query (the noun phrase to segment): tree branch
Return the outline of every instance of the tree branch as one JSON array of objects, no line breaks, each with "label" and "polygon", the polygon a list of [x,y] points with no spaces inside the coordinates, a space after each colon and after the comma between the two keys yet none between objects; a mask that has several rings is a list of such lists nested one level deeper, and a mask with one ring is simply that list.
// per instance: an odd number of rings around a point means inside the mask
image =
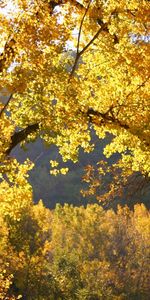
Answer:
[{"label": "tree branch", "polygon": [[92,0],[90,0],[88,4],[86,10],[85,8],[85,12],[82,18],[80,25],[78,37],[77,46],[77,55],[79,52],[80,41],[82,28],[84,21],[84,20],[88,11]]},{"label": "tree branch", "polygon": [[6,103],[4,105],[0,112],[0,119],[2,115],[5,110],[6,110],[7,106],[8,106],[13,94],[11,94],[8,99]]},{"label": "tree branch", "polygon": [[10,60],[10,58],[13,58],[15,54],[13,47],[15,45],[15,41],[14,38],[10,38],[10,36],[9,36],[7,41],[6,42],[4,49],[2,54],[0,54],[0,73],[2,73],[4,68],[5,68],[5,66],[6,62]]},{"label": "tree branch", "polygon": [[90,6],[92,0],[90,0],[88,3],[87,8],[86,8],[80,24],[78,36],[77,45],[76,55],[73,67],[72,66],[72,70],[70,74],[70,77],[72,77],[76,68],[78,61],[81,55],[79,50],[80,44],[80,40],[81,36],[82,28],[84,21],[85,18]]},{"label": "tree branch", "polygon": [[90,122],[93,122],[93,116],[95,116],[100,117],[103,121],[109,123],[107,122],[112,123],[118,125],[119,125],[119,127],[123,128],[128,130],[130,127],[126,124],[121,123],[121,121],[120,121],[114,116],[112,111],[113,107],[109,107],[111,108],[105,113],[102,113],[94,110],[91,108],[89,108],[87,112],[87,116],[90,118]]},{"label": "tree branch", "polygon": [[20,131],[14,133],[11,138],[11,142],[8,149],[7,148],[6,155],[9,155],[13,148],[14,148],[20,143],[26,139],[30,134],[35,132],[39,130],[39,125],[38,123],[34,123],[36,124],[29,125],[24,129]]},{"label": "tree branch", "polygon": [[98,111],[96,111],[92,108],[89,108],[86,114],[89,118],[89,122],[93,124],[95,123],[97,125],[93,118],[95,116],[99,117],[101,119],[100,124],[101,125],[102,123],[107,124],[113,124],[120,127],[121,128],[123,128],[129,132],[133,135],[137,137],[141,141],[145,144],[145,146],[149,147],[150,145],[145,139],[142,134],[140,135],[133,131],[131,127],[127,124],[123,123],[118,119],[114,116],[113,111],[113,107],[110,107],[108,111],[106,113],[102,113]]},{"label": "tree branch", "polygon": [[101,27],[94,36],[89,42],[81,51],[76,54],[76,58],[71,72],[70,75],[70,77],[72,77],[76,69],[77,65],[78,62],[80,58],[84,53],[90,46],[94,41],[94,40],[98,38],[99,34],[107,28],[107,24],[103,24]]}]

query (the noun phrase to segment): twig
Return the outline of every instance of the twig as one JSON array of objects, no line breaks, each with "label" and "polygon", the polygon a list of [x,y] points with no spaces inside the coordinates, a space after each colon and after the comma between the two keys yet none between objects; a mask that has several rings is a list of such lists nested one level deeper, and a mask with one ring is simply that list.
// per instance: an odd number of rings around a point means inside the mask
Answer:
[{"label": "twig", "polygon": [[83,54],[90,46],[99,35],[107,26],[106,24],[102,24],[104,25],[100,28],[99,29],[95,35],[94,36],[84,48],[78,53],[77,53],[76,57],[72,70],[70,74],[70,77],[72,77],[76,68],[77,64],[79,59]]},{"label": "twig", "polygon": [[72,77],[76,68],[78,61],[81,55],[79,50],[80,44],[80,40],[81,36],[82,28],[84,21],[85,18],[90,6],[92,0],[90,0],[86,8],[80,24],[79,33],[78,35],[77,48],[75,61],[71,72],[70,75],[70,77]]},{"label": "twig", "polygon": [[81,22],[79,30],[78,38],[77,47],[77,55],[79,52],[80,40],[82,28],[84,21],[85,18],[89,8],[92,0],[90,0],[88,4],[82,19]]},{"label": "twig", "polygon": [[126,99],[130,97],[132,94],[132,97],[135,93],[136,92],[147,83],[147,82],[150,78],[150,76],[149,76],[145,79],[144,83],[143,81],[140,85],[138,85],[135,91],[129,93],[126,97]]}]

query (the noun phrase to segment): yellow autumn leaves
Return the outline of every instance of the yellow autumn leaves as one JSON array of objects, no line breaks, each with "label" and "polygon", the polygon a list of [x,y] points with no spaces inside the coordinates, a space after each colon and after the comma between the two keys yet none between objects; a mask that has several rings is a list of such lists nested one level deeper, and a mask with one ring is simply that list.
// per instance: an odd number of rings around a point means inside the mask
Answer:
[{"label": "yellow autumn leaves", "polygon": [[62,168],[58,169],[54,168],[56,167],[60,164],[58,162],[54,160],[50,160],[50,164],[53,169],[51,171],[50,169],[50,174],[54,175],[55,176],[59,174],[65,175],[69,170],[68,168]]},{"label": "yellow autumn leaves", "polygon": [[[150,128],[149,87],[150,74],[149,63],[149,46],[146,40],[140,38],[135,42],[132,36],[148,36],[148,9],[150,5],[148,1],[139,1],[135,0],[129,1],[83,1],[79,3],[75,1],[66,1],[60,4],[49,1],[36,1],[30,2],[22,0],[17,3],[20,9],[11,20],[3,15],[0,30],[4,32],[1,45],[2,51],[0,58],[0,87],[9,92],[14,93],[12,98],[2,113],[0,125],[1,129],[0,136],[0,157],[3,164],[3,172],[7,172],[7,153],[14,140],[14,146],[36,140],[39,136],[48,146],[55,143],[64,161],[71,160],[77,162],[79,158],[79,151],[81,147],[84,152],[91,152],[94,147],[91,140],[91,133],[93,128],[99,139],[104,139],[108,132],[113,138],[104,149],[104,153],[107,157],[119,152],[122,158],[119,163],[121,168],[130,167],[133,172],[140,172],[145,176],[150,175]],[[10,180],[15,179],[18,185],[24,183],[24,170],[22,165],[17,177],[14,173],[13,163],[9,176]],[[50,173],[54,175],[68,173],[68,168],[60,168],[55,160],[51,164]],[[68,50],[67,45],[70,41],[76,45],[76,50]],[[35,125],[35,130],[30,133],[29,128]],[[4,107],[4,103],[0,103],[1,111]],[[17,132],[23,133],[19,139]],[[94,115],[88,113],[93,110]]]}]

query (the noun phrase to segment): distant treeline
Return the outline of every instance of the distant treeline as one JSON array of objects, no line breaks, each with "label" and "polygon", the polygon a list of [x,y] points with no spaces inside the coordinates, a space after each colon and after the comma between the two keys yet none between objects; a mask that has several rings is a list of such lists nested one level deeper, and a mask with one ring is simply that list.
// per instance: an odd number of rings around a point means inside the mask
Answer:
[{"label": "distant treeline", "polygon": [[0,282],[0,299],[4,300],[17,299],[21,298],[25,300],[87,300],[110,299],[119,300],[124,299],[145,300],[149,300],[149,286],[148,273],[150,246],[150,232],[149,228],[150,224],[149,213],[144,205],[136,205],[133,212],[126,207],[123,208],[119,207],[116,213],[112,210],[105,211],[96,204],[78,208],[66,204],[64,207],[57,205],[55,210],[50,210],[44,207],[41,201],[36,205],[29,203],[23,206],[22,202],[17,199],[18,206],[14,207],[7,205],[0,216],[0,265],[1,269]]}]

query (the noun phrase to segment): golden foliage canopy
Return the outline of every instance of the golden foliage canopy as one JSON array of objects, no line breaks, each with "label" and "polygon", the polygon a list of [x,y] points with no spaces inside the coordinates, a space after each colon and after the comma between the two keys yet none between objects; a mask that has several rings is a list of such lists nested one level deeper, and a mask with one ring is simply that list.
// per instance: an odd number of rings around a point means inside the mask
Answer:
[{"label": "golden foliage canopy", "polygon": [[64,0],[51,1],[37,0],[32,1],[20,0],[12,0],[10,8],[4,1],[0,11],[1,22],[0,27],[1,36],[0,47],[0,89],[3,96],[9,93],[10,97],[0,103],[0,157],[3,162],[6,157],[16,145],[30,141],[40,137],[49,145],[53,143],[57,145],[64,161],[70,159],[77,161],[79,147],[83,148],[87,153],[93,149],[90,133],[92,127],[100,139],[105,137],[107,131],[113,135],[112,142],[106,146],[104,152],[107,157],[118,151],[122,155],[121,168],[126,167],[133,171],[139,171],[145,175],[150,176],[150,111],[149,86],[150,72],[149,63],[150,59],[149,52],[149,31],[148,33],[150,2],[145,0],[118,1],[114,0],[109,1],[101,0],[88,1]]}]

